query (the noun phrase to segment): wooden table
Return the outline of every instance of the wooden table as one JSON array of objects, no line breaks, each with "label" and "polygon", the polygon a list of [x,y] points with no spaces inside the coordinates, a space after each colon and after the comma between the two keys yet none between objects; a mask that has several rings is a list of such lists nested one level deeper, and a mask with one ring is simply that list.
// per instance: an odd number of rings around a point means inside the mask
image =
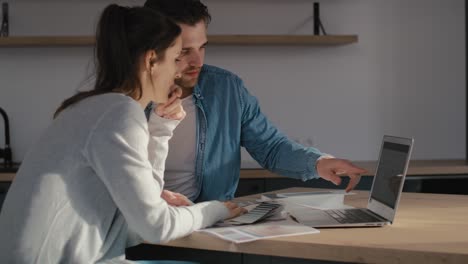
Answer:
[{"label": "wooden table", "polygon": [[[468,196],[460,195],[454,195],[403,193],[400,205],[394,224],[390,226],[369,228],[349,228],[321,229],[321,234],[306,235],[262,240],[243,244],[233,244],[203,233],[195,233],[187,237],[170,242],[166,246],[263,255],[296,258],[322,260],[352,262],[377,263],[468,263]],[[356,191],[357,195],[347,195],[345,202],[350,205],[357,206],[366,206],[369,192]],[[301,188],[291,188],[283,191],[306,191],[311,189]]]}]

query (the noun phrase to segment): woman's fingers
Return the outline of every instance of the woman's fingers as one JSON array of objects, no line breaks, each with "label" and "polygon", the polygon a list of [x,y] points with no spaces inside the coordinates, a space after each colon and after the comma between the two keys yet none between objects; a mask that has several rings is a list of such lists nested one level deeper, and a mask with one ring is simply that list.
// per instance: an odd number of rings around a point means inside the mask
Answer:
[{"label": "woman's fingers", "polygon": [[185,118],[186,114],[186,112],[182,109],[184,108],[179,108],[181,109],[177,109],[170,113],[171,114],[163,115],[164,119],[165,118],[176,120],[181,120]]},{"label": "woman's fingers", "polygon": [[163,114],[167,115],[168,114],[169,114],[176,109],[180,107],[182,107],[180,99],[176,97],[174,100],[170,101],[168,101],[165,105],[164,103]]},{"label": "woman's fingers", "polygon": [[188,206],[193,204],[187,197],[179,193],[175,193],[167,190],[163,190],[161,196],[169,205],[174,206]]},{"label": "woman's fingers", "polygon": [[164,118],[176,120],[181,120],[186,117],[186,113],[183,108],[181,101],[178,97],[174,96],[170,98],[170,99],[167,103],[158,105],[155,111],[157,115],[158,115]]},{"label": "woman's fingers", "polygon": [[240,207],[236,204],[232,202],[224,202],[224,204],[229,211],[229,216],[225,219],[228,219],[236,217],[247,212],[246,208]]},{"label": "woman's fingers", "polygon": [[175,85],[174,86],[174,87],[171,92],[170,94],[170,98],[171,96],[175,96],[179,98],[182,96],[182,90],[179,86]]}]

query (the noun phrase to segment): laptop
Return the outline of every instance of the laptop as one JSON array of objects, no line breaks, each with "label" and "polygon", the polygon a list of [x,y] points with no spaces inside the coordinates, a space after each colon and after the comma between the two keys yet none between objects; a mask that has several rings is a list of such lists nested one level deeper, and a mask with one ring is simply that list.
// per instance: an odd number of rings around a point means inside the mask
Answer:
[{"label": "laptop", "polygon": [[393,223],[401,195],[413,145],[414,140],[411,138],[404,138],[384,135],[381,147],[377,169],[374,177],[367,208],[326,209],[327,210],[296,208],[289,212],[298,222],[313,227],[347,227],[380,226],[387,225]]}]

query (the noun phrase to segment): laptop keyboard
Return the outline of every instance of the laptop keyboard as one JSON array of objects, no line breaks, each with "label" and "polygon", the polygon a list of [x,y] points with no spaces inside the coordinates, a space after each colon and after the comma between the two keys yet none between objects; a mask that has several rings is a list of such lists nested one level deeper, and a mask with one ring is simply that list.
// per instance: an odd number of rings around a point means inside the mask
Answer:
[{"label": "laptop keyboard", "polygon": [[365,212],[361,209],[355,208],[357,209],[341,209],[325,210],[325,212],[340,223],[357,223],[378,222],[382,222],[383,220],[369,214]]}]

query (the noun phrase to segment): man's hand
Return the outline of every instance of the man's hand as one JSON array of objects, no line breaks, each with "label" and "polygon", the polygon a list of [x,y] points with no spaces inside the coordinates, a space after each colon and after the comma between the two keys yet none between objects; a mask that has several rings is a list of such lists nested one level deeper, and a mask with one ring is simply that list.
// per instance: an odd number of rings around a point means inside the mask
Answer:
[{"label": "man's hand", "polygon": [[158,104],[157,108],[155,110],[156,114],[164,118],[176,120],[181,120],[185,118],[186,114],[182,106],[180,96],[181,98],[182,93],[182,89],[180,87],[176,87],[171,93],[169,98],[167,102],[162,104]]},{"label": "man's hand", "polygon": [[167,190],[163,190],[161,197],[171,206],[189,206],[194,204],[185,196],[179,193],[172,192]]},{"label": "man's hand", "polygon": [[347,175],[350,179],[348,186],[346,188],[346,192],[350,191],[359,183],[361,175],[367,171],[354,165],[350,162],[348,160],[332,158],[323,158],[318,160],[316,165],[317,171],[320,177],[337,185],[341,184],[341,177]]}]

